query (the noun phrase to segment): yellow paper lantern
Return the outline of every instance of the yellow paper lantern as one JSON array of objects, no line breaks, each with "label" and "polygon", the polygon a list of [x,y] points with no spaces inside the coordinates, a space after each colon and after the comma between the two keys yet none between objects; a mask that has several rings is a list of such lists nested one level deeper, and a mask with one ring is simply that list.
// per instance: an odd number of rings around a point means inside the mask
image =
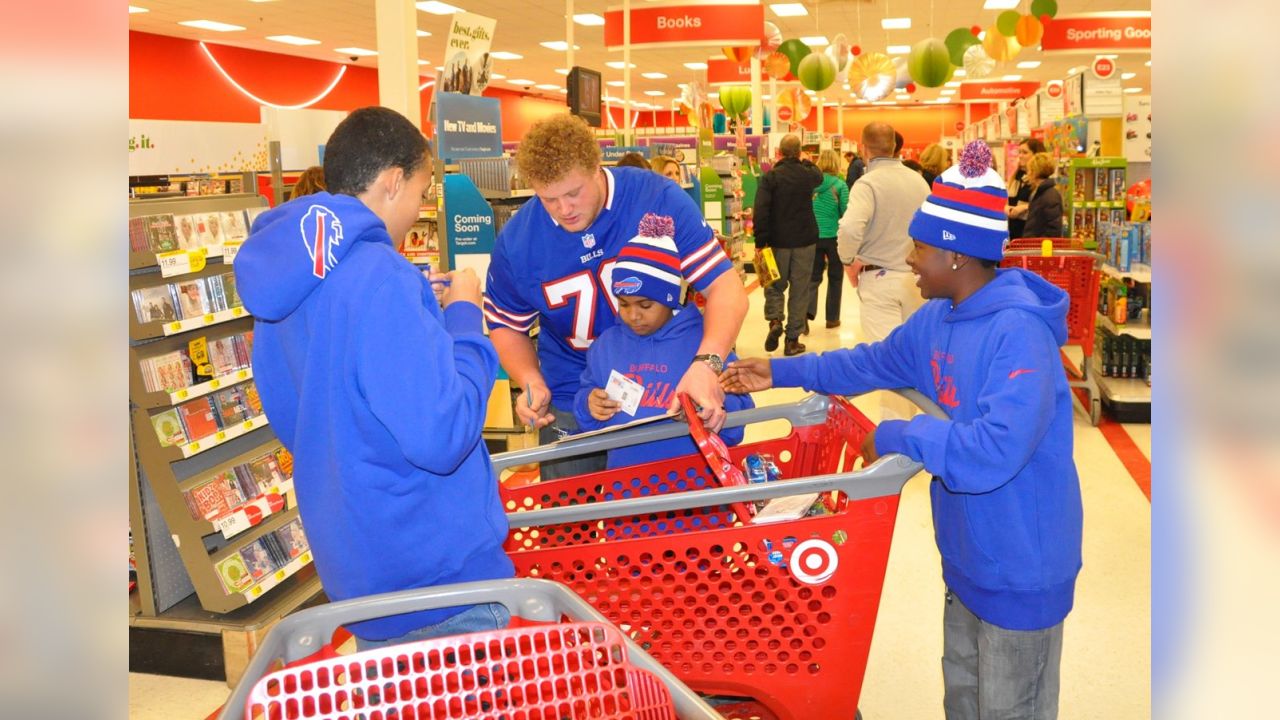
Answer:
[{"label": "yellow paper lantern", "polygon": [[754,50],[754,46],[746,46],[742,47],[725,47],[721,49],[728,59],[738,64],[744,64],[749,61]]},{"label": "yellow paper lantern", "polygon": [[883,99],[894,89],[897,78],[897,68],[888,56],[878,52],[869,52],[860,56],[849,65],[848,80],[852,90],[860,97],[871,102]]},{"label": "yellow paper lantern", "polygon": [[1007,37],[1000,33],[997,26],[993,25],[987,28],[983,42],[983,47],[988,57],[999,63],[1013,59],[1021,51],[1021,46],[1014,37]]},{"label": "yellow paper lantern", "polygon": [[[807,118],[812,109],[812,101],[809,95],[799,88],[793,87],[779,93],[777,103],[779,110],[778,119],[793,122],[799,122]],[[789,114],[791,117],[783,117]]]}]

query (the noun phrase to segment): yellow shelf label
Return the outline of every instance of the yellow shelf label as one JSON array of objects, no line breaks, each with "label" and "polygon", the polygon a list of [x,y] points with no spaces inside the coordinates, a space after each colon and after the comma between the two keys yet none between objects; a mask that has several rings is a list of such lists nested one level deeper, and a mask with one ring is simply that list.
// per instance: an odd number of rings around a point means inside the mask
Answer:
[{"label": "yellow shelf label", "polygon": [[255,424],[254,420],[246,420],[243,425],[246,430],[254,429]]},{"label": "yellow shelf label", "polygon": [[218,441],[222,441],[226,439],[226,435],[225,431],[220,431],[216,434],[216,438]]},{"label": "yellow shelf label", "polygon": [[194,442],[189,445],[190,450],[193,452],[199,451],[201,446],[199,442]]},{"label": "yellow shelf label", "polygon": [[248,370],[240,370],[237,374],[238,379],[246,379],[248,376]]},{"label": "yellow shelf label", "polygon": [[232,313],[233,317],[239,317],[244,314],[244,310],[240,307],[232,308]]},{"label": "yellow shelf label", "polygon": [[203,316],[203,321],[206,325],[215,323],[215,318],[213,314],[207,314]]},{"label": "yellow shelf label", "polygon": [[252,588],[251,593],[255,597],[259,597],[262,593],[262,589],[259,585]]},{"label": "yellow shelf label", "polygon": [[276,572],[275,577],[276,581],[281,581],[285,579],[288,574],[283,569]]},{"label": "yellow shelf label", "polygon": [[181,321],[175,321],[170,324],[170,329],[173,331],[180,331],[182,327]]},{"label": "yellow shelf label", "polygon": [[189,394],[186,389],[180,389],[176,394],[179,399],[183,399],[187,398]]},{"label": "yellow shelf label", "polygon": [[309,551],[304,553],[299,557],[302,563],[306,564],[311,562],[311,557]]},{"label": "yellow shelf label", "polygon": [[215,379],[210,381],[210,389],[218,389],[221,385],[221,380]]}]

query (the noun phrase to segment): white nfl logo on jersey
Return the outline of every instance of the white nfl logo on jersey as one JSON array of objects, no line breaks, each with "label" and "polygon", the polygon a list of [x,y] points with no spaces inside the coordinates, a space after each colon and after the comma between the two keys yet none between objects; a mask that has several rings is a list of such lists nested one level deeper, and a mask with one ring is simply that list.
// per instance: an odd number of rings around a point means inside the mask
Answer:
[{"label": "white nfl logo on jersey", "polygon": [[596,243],[596,240],[593,234],[589,233],[583,235],[581,239],[583,244],[585,248],[589,249],[594,247]]},{"label": "white nfl logo on jersey", "polygon": [[943,230],[942,235],[943,240],[948,241],[952,241],[956,240],[956,236],[948,231]]}]

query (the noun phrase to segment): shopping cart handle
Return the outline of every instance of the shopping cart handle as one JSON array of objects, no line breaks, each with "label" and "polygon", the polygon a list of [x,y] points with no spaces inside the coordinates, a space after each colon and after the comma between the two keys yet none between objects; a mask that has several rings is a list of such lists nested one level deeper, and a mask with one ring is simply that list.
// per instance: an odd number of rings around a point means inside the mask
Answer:
[{"label": "shopping cart handle", "polygon": [[[326,644],[339,626],[356,622],[431,609],[488,603],[503,603],[513,615],[535,621],[554,622],[565,616],[574,621],[610,622],[579,596],[560,583],[539,579],[508,579],[454,584],[382,594],[313,607],[284,618],[264,638],[223,710],[218,720],[242,720],[245,702],[253,685],[270,671],[273,661],[292,663],[316,653]],[[671,692],[677,715],[684,720],[720,720],[721,716],[630,639],[625,637],[630,663],[658,676]]]}]

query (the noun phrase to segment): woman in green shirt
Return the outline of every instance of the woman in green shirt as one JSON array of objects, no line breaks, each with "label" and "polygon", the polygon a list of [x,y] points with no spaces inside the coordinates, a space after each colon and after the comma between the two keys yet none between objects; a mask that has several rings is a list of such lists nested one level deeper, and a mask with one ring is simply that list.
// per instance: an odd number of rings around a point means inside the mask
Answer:
[{"label": "woman in green shirt", "polygon": [[814,191],[813,205],[819,233],[812,277],[813,286],[807,314],[808,320],[815,320],[817,313],[818,290],[822,282],[824,270],[829,282],[826,297],[826,328],[834,328],[840,325],[840,312],[843,275],[842,265],[837,252],[837,226],[848,205],[848,187],[840,174],[840,157],[834,150],[823,150],[820,154],[817,165],[824,175],[822,184]]}]

